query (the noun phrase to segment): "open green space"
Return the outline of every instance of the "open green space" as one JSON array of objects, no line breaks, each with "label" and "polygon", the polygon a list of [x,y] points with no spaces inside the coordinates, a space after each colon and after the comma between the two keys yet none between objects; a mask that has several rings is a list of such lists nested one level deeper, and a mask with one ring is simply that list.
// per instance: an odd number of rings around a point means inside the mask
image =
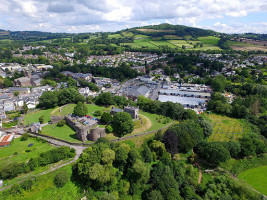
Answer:
[{"label": "open green space", "polygon": [[120,38],[123,37],[119,34],[110,34],[109,33],[108,38]]},{"label": "open green space", "polygon": [[141,46],[136,43],[120,43],[120,45],[125,46],[130,46],[132,48],[142,48],[142,46]]},{"label": "open green space", "polygon": [[267,195],[267,165],[263,166],[247,170],[241,173],[238,177],[239,179],[243,180],[252,186],[257,190],[265,195]]},{"label": "open green space", "polygon": [[213,36],[208,36],[204,37],[200,37],[197,39],[205,43],[215,45],[217,46],[218,44],[218,40],[219,42],[220,38]]},{"label": "open green space", "polygon": [[232,118],[225,116],[214,114],[204,114],[203,116],[210,121],[210,122],[213,126],[213,132],[211,136],[209,137],[209,141],[223,141],[236,140],[246,134],[251,132],[251,130],[249,126],[245,121],[238,119]]},{"label": "open green space", "polygon": [[254,46],[246,43],[235,41],[230,41],[230,40],[225,43],[229,46],[239,46],[237,47],[241,46],[239,47],[246,46]]},{"label": "open green space", "polygon": [[64,140],[71,142],[78,143],[76,142],[81,142],[77,137],[75,131],[70,128],[69,126],[65,125],[62,127],[58,127],[57,125],[53,124],[49,125],[44,126],[42,130],[42,134],[50,136]]},{"label": "open green space", "polygon": [[[140,112],[140,116],[143,120],[143,124],[137,123],[135,127],[135,129],[132,133],[127,135],[127,136],[132,135],[143,133],[145,132],[157,130],[166,126],[173,121],[165,117],[154,114],[149,113],[141,111]],[[58,127],[58,126],[54,124],[49,124],[51,125],[47,125],[42,128],[42,134],[43,134],[64,140],[71,142],[81,142],[77,137],[75,131],[69,127],[70,126],[65,125],[62,127]],[[60,108],[56,108],[53,110],[50,109],[48,113],[51,114],[48,116],[55,115],[59,115],[64,116],[69,114],[72,113],[73,109],[75,106],[75,104],[69,104],[65,106]],[[111,107],[108,108],[99,106],[94,104],[87,104],[88,112],[87,114],[91,116],[95,116],[94,113],[96,111],[110,111]],[[108,134],[108,139],[113,139],[117,138],[112,134]],[[106,126],[101,124],[100,123],[99,127],[103,128]],[[42,111],[37,111],[40,112],[44,112]]]},{"label": "open green space", "polygon": [[167,41],[162,40],[160,41],[150,41],[151,44],[158,46],[167,46],[171,48],[176,48],[176,46],[172,44]]},{"label": "open green space", "polygon": [[39,118],[42,116],[44,116],[44,123],[47,123],[51,118],[51,113],[55,108],[52,109],[42,110],[33,111],[35,112],[30,112],[26,114],[24,120],[24,124],[28,124],[28,125],[34,122],[39,122]]},{"label": "open green space", "polygon": [[[37,157],[40,153],[45,152],[53,148],[54,147],[45,142],[43,142],[35,138],[29,137],[27,141],[23,141],[19,138],[14,139],[9,146],[1,148],[0,149],[0,163],[6,164],[14,162],[26,162],[31,159],[29,158]],[[29,147],[27,146],[33,142],[33,146]]]},{"label": "open green space", "polygon": [[124,37],[132,37],[134,34],[131,32],[129,32],[125,31],[121,33]]},{"label": "open green space", "polygon": [[59,188],[55,186],[54,182],[54,178],[58,172],[63,171],[67,172],[70,176],[72,173],[72,168],[71,164],[61,168],[48,174],[37,177],[36,180],[33,185],[32,189],[27,191],[23,191],[23,193],[15,196],[15,197],[11,195],[5,195],[3,191],[0,194],[0,199],[3,200],[25,199],[30,200],[37,200],[41,199],[48,200],[54,199],[52,200],[60,200],[62,199],[67,200],[80,199],[84,197],[83,190],[77,185],[73,182],[69,180],[63,187]]},{"label": "open green space", "polygon": [[134,42],[135,43],[141,46],[142,47],[154,48],[158,48],[157,46],[152,44],[152,43],[149,42],[152,41],[151,37],[142,37],[142,39],[135,39]]}]

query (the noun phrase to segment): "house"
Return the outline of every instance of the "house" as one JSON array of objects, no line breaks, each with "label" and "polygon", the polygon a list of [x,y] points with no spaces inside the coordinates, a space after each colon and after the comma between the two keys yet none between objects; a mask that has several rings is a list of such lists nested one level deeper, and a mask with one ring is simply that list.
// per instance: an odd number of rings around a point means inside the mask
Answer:
[{"label": "house", "polygon": [[84,87],[86,88],[80,88],[79,91],[80,94],[86,97],[90,94],[90,90],[89,87]]},{"label": "house", "polygon": [[40,122],[37,123],[32,123],[30,126],[30,131],[36,133],[38,133],[40,129],[41,132],[42,128]]},{"label": "house", "polygon": [[34,88],[33,87],[31,91],[34,93],[37,92],[39,93],[42,93],[46,91],[51,91],[52,89],[52,87],[48,85],[44,86],[42,86]]},{"label": "house", "polygon": [[[7,117],[4,110],[0,109],[0,119],[6,119]],[[0,108],[1,108],[1,107],[0,106]]]},{"label": "house", "polygon": [[3,107],[4,111],[14,111],[15,110],[15,106],[12,100],[6,100],[5,102],[4,100]]},{"label": "house", "polygon": [[9,93],[19,92],[20,93],[25,93],[29,94],[30,92],[30,88],[24,87],[10,87],[9,89]]},{"label": "house", "polygon": [[5,134],[1,136],[0,141],[0,147],[9,146],[15,135],[15,133],[11,133],[13,134]]},{"label": "house", "polygon": [[20,77],[22,78],[15,79],[13,83],[13,85],[17,87],[21,87],[32,86],[31,81],[31,79],[27,77]]},{"label": "house", "polygon": [[43,79],[38,78],[40,79],[32,80],[31,81],[31,85],[34,86],[40,86],[41,84],[41,80]]}]

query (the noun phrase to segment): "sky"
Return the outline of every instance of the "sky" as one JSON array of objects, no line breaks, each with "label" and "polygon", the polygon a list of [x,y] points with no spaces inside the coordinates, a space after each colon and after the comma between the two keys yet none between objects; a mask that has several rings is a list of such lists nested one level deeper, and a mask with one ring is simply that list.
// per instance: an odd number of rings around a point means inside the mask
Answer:
[{"label": "sky", "polygon": [[213,30],[226,33],[244,33],[248,32],[259,33],[267,33],[267,0],[0,0],[0,29],[15,31],[36,31],[57,32],[78,33],[85,32],[116,31],[128,28],[155,24],[166,23],[191,26]]}]

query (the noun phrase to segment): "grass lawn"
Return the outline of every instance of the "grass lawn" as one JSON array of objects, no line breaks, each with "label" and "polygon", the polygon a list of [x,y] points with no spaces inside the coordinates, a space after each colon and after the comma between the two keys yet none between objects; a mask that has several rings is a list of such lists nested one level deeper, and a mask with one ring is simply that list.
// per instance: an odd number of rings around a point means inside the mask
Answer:
[{"label": "grass lawn", "polygon": [[[45,152],[53,148],[54,147],[48,144],[49,143],[44,143],[41,141],[37,141],[37,139],[30,137],[29,137],[27,141],[22,141],[18,138],[14,139],[9,147],[6,147],[0,148],[0,163],[9,164],[7,163],[16,162],[25,162],[29,160],[31,159],[29,158],[37,157],[39,153]],[[29,143],[30,144],[33,143],[33,147],[28,147]],[[30,152],[25,152],[26,150],[30,150]],[[17,152],[15,156],[14,153]]]},{"label": "grass lawn", "polygon": [[136,43],[120,43],[121,46],[130,46],[132,48],[142,48],[142,46],[141,46]]},{"label": "grass lawn", "polygon": [[127,32],[125,31],[121,33],[124,37],[131,37],[135,35],[131,32]]},{"label": "grass lawn", "polygon": [[267,165],[263,166],[247,170],[241,173],[238,177],[239,179],[243,180],[252,186],[257,190],[265,195],[267,195]]},{"label": "grass lawn", "polygon": [[81,142],[77,137],[75,131],[70,128],[69,126],[65,125],[62,127],[58,127],[57,125],[53,124],[49,125],[47,125],[43,127],[42,132],[42,134],[47,135],[54,137],[71,142],[78,143],[76,142]]},{"label": "grass lawn", "polygon": [[0,193],[0,199],[3,200],[23,199],[32,200],[37,200],[41,199],[48,200],[52,199],[55,200],[60,200],[62,199],[67,200],[80,199],[84,197],[83,190],[78,186],[74,183],[70,181],[68,181],[64,187],[58,188],[54,185],[54,181],[53,181],[56,174],[60,171],[66,171],[70,176],[72,172],[72,168],[70,164],[59,169],[48,174],[37,177],[37,179],[34,183],[32,189],[27,191],[23,191],[23,193],[14,197],[15,196],[7,195],[3,195],[3,192]]},{"label": "grass lawn", "polygon": [[151,37],[144,37],[146,38],[139,39],[135,39],[134,42],[135,43],[143,47],[153,48],[157,48],[155,49],[159,48],[157,46],[152,44],[153,43],[149,43],[152,41]]},{"label": "grass lawn", "polygon": [[44,123],[47,123],[51,118],[51,113],[55,108],[51,109],[43,110],[33,111],[35,112],[31,112],[27,114],[26,115],[24,119],[24,124],[30,124],[34,122],[39,122],[39,118],[42,116],[44,116]]},{"label": "grass lawn", "polygon": [[238,119],[236,119],[225,116],[214,114],[204,114],[203,116],[211,122],[213,126],[213,132],[211,136],[209,137],[209,141],[225,141],[232,140],[230,139],[236,140],[246,134],[252,131],[251,130],[249,126],[245,121]]}]

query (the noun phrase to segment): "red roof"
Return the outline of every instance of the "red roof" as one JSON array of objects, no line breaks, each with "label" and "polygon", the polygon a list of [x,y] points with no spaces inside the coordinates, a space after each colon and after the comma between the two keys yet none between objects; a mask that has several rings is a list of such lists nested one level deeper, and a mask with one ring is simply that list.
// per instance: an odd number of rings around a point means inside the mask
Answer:
[{"label": "red roof", "polygon": [[0,142],[4,142],[8,141],[8,140],[11,135],[7,135],[5,136],[4,136]]},{"label": "red roof", "polygon": [[10,142],[1,142],[0,144],[0,148],[2,146],[6,146],[10,144]]}]

